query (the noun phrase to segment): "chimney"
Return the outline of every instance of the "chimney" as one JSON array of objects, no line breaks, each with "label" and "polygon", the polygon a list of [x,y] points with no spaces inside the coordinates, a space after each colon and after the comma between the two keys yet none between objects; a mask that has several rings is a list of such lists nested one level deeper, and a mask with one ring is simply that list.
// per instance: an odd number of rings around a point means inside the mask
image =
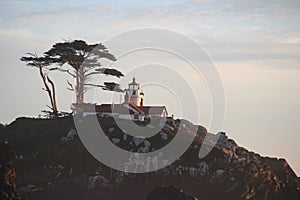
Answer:
[{"label": "chimney", "polygon": [[124,103],[129,103],[130,102],[129,91],[127,90],[126,89],[124,99]]}]

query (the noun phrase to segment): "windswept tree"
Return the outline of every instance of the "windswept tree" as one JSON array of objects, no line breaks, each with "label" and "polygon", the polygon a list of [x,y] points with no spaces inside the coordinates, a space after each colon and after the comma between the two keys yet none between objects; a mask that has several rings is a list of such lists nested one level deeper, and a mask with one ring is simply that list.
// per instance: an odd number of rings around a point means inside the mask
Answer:
[{"label": "windswept tree", "polygon": [[39,74],[41,78],[44,85],[43,90],[47,92],[51,105],[52,106],[46,105],[53,111],[49,112],[49,114],[54,116],[58,115],[58,109],[56,99],[56,94],[55,85],[53,81],[49,76],[49,72],[53,70],[53,68],[50,68],[50,66],[54,60],[54,59],[43,57],[38,57],[36,53],[28,53],[27,52],[28,56],[21,57],[21,59],[19,60],[26,62],[28,66],[34,67],[38,69],[39,70]]},{"label": "windswept tree", "polygon": [[94,84],[87,82],[95,75],[102,75],[100,74],[108,75],[120,78],[123,74],[119,71],[115,69],[101,67],[100,59],[107,59],[111,61],[116,61],[116,59],[107,49],[104,45],[100,43],[92,44],[88,44],[82,40],[73,40],[54,44],[50,50],[44,53],[46,60],[49,59],[49,61],[58,65],[57,71],[58,70],[68,73],[71,76],[76,79],[75,85],[69,82],[68,83],[70,87],[69,89],[75,92],[76,96],[76,104],[82,104],[84,101],[84,94],[89,87],[99,87],[105,90],[116,91],[122,91],[118,84],[113,82],[104,82],[103,85]]}]

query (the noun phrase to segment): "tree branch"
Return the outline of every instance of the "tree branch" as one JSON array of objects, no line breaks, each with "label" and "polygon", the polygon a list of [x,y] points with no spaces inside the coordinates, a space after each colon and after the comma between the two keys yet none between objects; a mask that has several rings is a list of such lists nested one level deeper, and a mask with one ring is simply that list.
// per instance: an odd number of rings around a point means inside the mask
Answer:
[{"label": "tree branch", "polygon": [[47,83],[46,78],[43,72],[42,66],[39,66],[39,72],[45,87],[44,90],[47,92],[50,99],[51,104],[52,108],[53,111],[55,108],[52,96],[51,91]]},{"label": "tree branch", "polygon": [[98,75],[103,73],[101,72],[91,72],[85,75],[87,77],[93,75]]},{"label": "tree branch", "polygon": [[83,85],[88,86],[98,87],[105,88],[105,86],[103,85],[91,84],[87,83]]},{"label": "tree branch", "polygon": [[77,94],[77,90],[76,89],[73,85],[72,83],[71,83],[67,80],[68,85],[72,88],[70,89],[69,87],[68,89],[75,92],[75,94]]},{"label": "tree branch", "polygon": [[76,77],[76,75],[72,73],[68,70],[59,68],[57,68],[58,70],[62,72],[66,72],[74,78]]}]

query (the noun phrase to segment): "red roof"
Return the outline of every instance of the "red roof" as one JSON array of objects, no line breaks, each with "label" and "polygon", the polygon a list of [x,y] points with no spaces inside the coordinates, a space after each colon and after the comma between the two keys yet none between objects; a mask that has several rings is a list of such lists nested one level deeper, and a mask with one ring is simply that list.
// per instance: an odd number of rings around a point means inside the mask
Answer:
[{"label": "red roof", "polygon": [[145,114],[145,112],[141,109],[140,108],[142,107],[137,106],[135,103],[131,102],[129,102],[129,104],[132,108],[136,109],[139,113]]},{"label": "red roof", "polygon": [[[145,114],[147,115],[162,114],[164,110],[167,111],[165,106],[138,106],[135,104],[131,102],[128,104],[103,104],[99,105],[93,104],[84,104],[80,106],[83,108],[83,112],[88,112],[107,113],[111,113],[128,114],[132,114],[130,115],[137,114]],[[76,106],[75,103],[74,106]]]},{"label": "red roof", "polygon": [[152,115],[150,114],[162,114],[165,109],[166,113],[167,111],[165,106],[139,106],[140,109],[144,111],[144,113]]}]

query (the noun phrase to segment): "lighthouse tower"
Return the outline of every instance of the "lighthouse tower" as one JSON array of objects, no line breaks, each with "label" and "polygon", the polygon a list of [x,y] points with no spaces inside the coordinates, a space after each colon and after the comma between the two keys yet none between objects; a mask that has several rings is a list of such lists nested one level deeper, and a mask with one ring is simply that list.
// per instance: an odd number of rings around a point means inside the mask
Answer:
[{"label": "lighthouse tower", "polygon": [[142,97],[143,93],[140,88],[140,84],[137,83],[135,79],[135,77],[133,77],[133,79],[132,83],[128,84],[128,89],[125,90],[125,103],[127,103],[131,102],[138,106],[143,106],[143,99]]}]

